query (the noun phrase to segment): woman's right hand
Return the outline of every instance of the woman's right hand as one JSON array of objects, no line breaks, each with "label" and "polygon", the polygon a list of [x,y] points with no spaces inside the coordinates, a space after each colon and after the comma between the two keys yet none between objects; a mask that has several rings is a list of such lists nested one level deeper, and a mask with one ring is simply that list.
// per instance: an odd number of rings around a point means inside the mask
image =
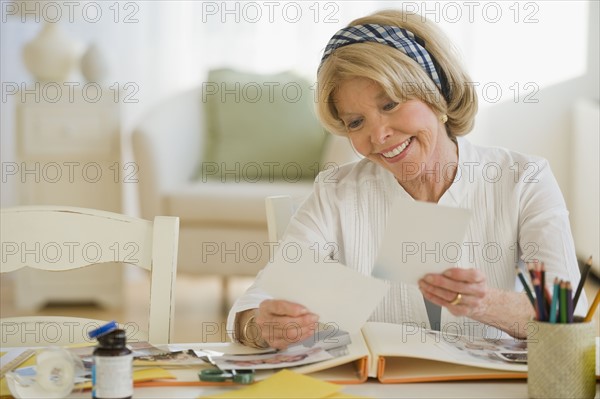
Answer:
[{"label": "woman's right hand", "polygon": [[270,347],[277,349],[285,349],[289,346],[310,337],[316,331],[319,316],[310,312],[303,306],[299,304],[283,300],[266,300],[261,302],[258,309],[256,310],[254,322],[258,325],[262,338],[268,343]]}]

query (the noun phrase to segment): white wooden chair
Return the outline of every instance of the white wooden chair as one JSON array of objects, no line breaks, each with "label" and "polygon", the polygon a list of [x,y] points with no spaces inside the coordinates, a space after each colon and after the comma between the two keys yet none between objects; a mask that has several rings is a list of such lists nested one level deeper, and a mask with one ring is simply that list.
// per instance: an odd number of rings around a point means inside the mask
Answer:
[{"label": "white wooden chair", "polygon": [[281,196],[272,196],[266,197],[266,211],[268,232],[269,242],[276,242],[280,241],[294,213],[294,205],[291,197],[283,195]]},{"label": "white wooden chair", "polygon": [[[118,320],[126,329],[130,341],[148,341],[157,344],[170,343],[173,336],[174,302],[174,289],[177,265],[179,218],[158,216],[153,222],[115,213],[75,207],[43,206],[22,206],[2,209],[0,222],[1,228],[1,254],[0,273],[6,273],[26,267],[57,272],[79,268],[91,265],[115,262],[132,264],[149,271],[151,275],[150,308],[147,328],[138,329],[135,325]],[[0,319],[1,347],[61,345],[88,342],[87,332],[105,322],[97,320],[65,317],[42,316],[38,317],[17,317]]]}]

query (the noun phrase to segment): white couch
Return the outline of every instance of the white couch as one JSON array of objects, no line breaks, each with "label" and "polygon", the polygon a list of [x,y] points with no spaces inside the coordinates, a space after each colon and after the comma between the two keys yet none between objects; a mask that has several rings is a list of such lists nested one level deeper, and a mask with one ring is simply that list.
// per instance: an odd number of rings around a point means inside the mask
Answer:
[{"label": "white couch", "polygon": [[[243,176],[236,181],[229,176],[224,183],[223,178],[210,179],[208,174],[198,176],[198,166],[202,163],[207,143],[205,99],[202,92],[204,85],[172,97],[152,109],[132,133],[134,157],[138,168],[140,209],[143,217],[151,220],[155,215],[176,216],[180,217],[179,261],[178,272],[223,276],[226,284],[226,277],[238,275],[253,276],[266,264],[272,245],[268,243],[265,207],[265,197],[272,195],[290,195],[297,204],[310,193],[312,188],[312,179],[295,182],[293,177],[284,180],[278,175],[271,181],[255,182]],[[357,156],[346,139],[325,133],[319,164],[323,167],[332,167],[356,160]]]}]

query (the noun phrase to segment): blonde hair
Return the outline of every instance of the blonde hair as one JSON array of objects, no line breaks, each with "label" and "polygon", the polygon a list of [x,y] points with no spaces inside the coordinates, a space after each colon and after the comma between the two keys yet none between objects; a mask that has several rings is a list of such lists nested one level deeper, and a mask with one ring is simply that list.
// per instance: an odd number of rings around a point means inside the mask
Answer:
[{"label": "blonde hair", "polygon": [[398,10],[386,10],[352,21],[348,26],[374,24],[394,26],[406,29],[425,42],[425,48],[436,61],[446,77],[450,89],[448,99],[444,99],[439,89],[421,66],[398,49],[383,44],[370,42],[357,43],[338,48],[322,63],[318,72],[318,97],[316,112],[322,124],[332,133],[346,136],[346,128],[338,116],[333,98],[341,82],[357,77],[366,78],[378,83],[392,100],[400,102],[412,99],[421,100],[439,115],[447,114],[448,120],[446,125],[449,136],[460,136],[471,132],[478,106],[477,96],[471,80],[461,64],[459,58],[450,42],[437,26],[417,14],[408,14]]}]

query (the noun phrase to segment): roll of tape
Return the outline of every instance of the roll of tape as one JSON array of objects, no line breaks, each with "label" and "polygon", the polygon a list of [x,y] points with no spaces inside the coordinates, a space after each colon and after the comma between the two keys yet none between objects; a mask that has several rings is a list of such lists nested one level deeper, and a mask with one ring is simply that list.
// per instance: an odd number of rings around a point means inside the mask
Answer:
[{"label": "roll of tape", "polygon": [[63,350],[56,351],[44,351],[38,356],[37,365],[37,372],[36,381],[43,390],[50,393],[56,393],[61,397],[68,395],[72,390],[74,385],[75,369],[74,362],[70,354]]},{"label": "roll of tape", "polygon": [[63,398],[69,395],[72,391],[74,386],[75,376],[77,368],[81,367],[81,361],[64,349],[60,348],[51,348],[40,352],[37,356],[35,376],[26,378],[19,375],[17,371],[6,374],[7,384],[12,395],[16,398],[41,398],[46,399]]}]

